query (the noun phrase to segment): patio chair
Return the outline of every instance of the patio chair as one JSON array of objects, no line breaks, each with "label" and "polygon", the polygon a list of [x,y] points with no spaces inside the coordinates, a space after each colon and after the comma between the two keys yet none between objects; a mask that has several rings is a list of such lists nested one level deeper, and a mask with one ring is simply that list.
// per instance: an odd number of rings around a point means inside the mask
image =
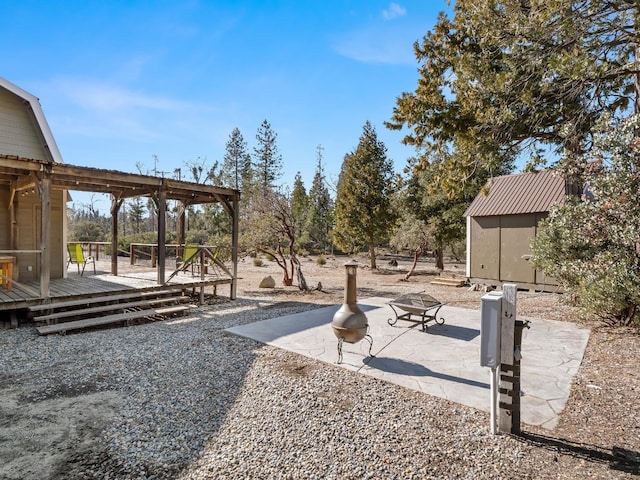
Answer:
[{"label": "patio chair", "polygon": [[[182,258],[178,259],[178,263],[177,268],[183,271],[190,267],[192,275],[194,275],[195,268],[200,273],[200,258],[198,250],[199,246],[198,244],[185,244]],[[190,265],[185,265],[188,261]]]},{"label": "patio chair", "polygon": [[[85,256],[81,243],[68,243],[67,247],[69,258],[68,257],[67,269],[71,263],[76,264],[78,268],[78,273],[82,276],[86,267],[89,262],[93,263],[94,275],[96,272],[95,259],[91,256]],[[80,265],[82,265],[82,270],[80,270]]]}]

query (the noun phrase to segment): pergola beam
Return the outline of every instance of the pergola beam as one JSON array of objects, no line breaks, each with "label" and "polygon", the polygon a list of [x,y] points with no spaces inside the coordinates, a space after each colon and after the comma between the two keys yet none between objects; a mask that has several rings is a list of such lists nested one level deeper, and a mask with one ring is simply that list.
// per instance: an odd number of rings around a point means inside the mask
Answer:
[{"label": "pergola beam", "polygon": [[[20,241],[15,232],[14,218],[16,213],[15,198],[19,192],[36,187],[42,204],[40,223],[41,235],[41,290],[48,296],[50,276],[50,256],[51,234],[50,215],[52,190],[71,190],[110,194],[112,198],[111,212],[112,218],[112,274],[117,275],[117,264],[118,212],[125,198],[146,197],[153,198],[158,207],[158,238],[159,252],[158,283],[164,283],[164,262],[166,235],[166,200],[176,200],[184,207],[180,210],[178,232],[179,236],[184,242],[184,210],[187,206],[196,204],[221,203],[232,219],[232,248],[233,274],[237,276],[238,224],[238,210],[240,195],[238,190],[165,178],[87,167],[74,166],[46,160],[37,160],[0,154],[0,185],[8,185],[11,191],[12,223],[11,241],[13,249],[18,249]],[[232,281],[232,298],[235,298],[235,279]]]}]

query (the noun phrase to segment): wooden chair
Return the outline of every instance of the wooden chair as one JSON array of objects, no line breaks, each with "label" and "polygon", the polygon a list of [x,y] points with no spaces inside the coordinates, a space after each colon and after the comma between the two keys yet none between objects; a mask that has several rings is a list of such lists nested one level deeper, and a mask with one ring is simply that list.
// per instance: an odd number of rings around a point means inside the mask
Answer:
[{"label": "wooden chair", "polygon": [[[69,258],[68,257],[67,269],[71,263],[77,264],[78,269],[78,273],[82,276],[86,267],[87,263],[92,262],[93,264],[94,274],[96,274],[95,259],[91,256],[85,256],[81,243],[68,243],[67,247]],[[80,265],[82,265],[82,272],[80,269]]]}]

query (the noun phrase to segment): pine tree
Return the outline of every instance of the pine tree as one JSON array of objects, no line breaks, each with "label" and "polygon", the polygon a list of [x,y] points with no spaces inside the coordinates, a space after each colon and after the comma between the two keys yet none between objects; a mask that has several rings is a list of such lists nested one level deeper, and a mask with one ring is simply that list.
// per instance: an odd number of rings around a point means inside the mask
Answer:
[{"label": "pine tree", "polygon": [[294,185],[290,200],[293,219],[298,243],[301,244],[306,242],[304,229],[309,208],[309,198],[303,183],[300,172],[297,172],[294,181]]},{"label": "pine tree", "polygon": [[275,187],[275,183],[282,175],[282,158],[278,151],[276,142],[277,138],[277,134],[272,129],[268,121],[265,119],[258,130],[256,137],[258,144],[254,149],[254,160],[257,178],[260,186],[264,191],[270,187]]},{"label": "pine tree", "polygon": [[129,215],[129,220],[133,225],[134,233],[140,233],[142,230],[142,224],[144,220],[145,208],[144,202],[141,197],[136,197],[130,202]]},{"label": "pine tree", "polygon": [[322,148],[319,144],[318,149],[318,162],[311,189],[309,193],[309,211],[305,230],[308,231],[310,239],[315,245],[318,248],[325,252],[331,242],[332,214],[334,206],[328,189],[326,184],[322,162]]},{"label": "pine tree", "polygon": [[248,184],[251,180],[251,174],[252,168],[250,155],[247,150],[247,144],[238,128],[233,129],[226,144],[226,151],[223,160],[222,173],[221,171],[223,185],[234,189],[243,190],[249,186]]},{"label": "pine tree", "polygon": [[366,121],[356,150],[345,155],[339,179],[336,203],[336,223],[334,231],[336,244],[345,251],[354,251],[358,246],[368,245],[371,269],[376,269],[375,246],[378,241],[387,239],[388,234],[396,218],[391,205],[393,169],[392,161],[387,158],[385,145],[377,139],[376,133],[369,121]]},{"label": "pine tree", "polygon": [[450,194],[480,170],[495,169],[521,155],[531,154],[535,159],[542,152],[566,153],[563,164],[568,172],[592,144],[591,130],[602,114],[626,117],[631,109],[638,111],[640,99],[633,87],[639,84],[638,59],[640,4],[634,0],[544,0],[456,0],[453,17],[441,13],[436,25],[414,48],[421,72],[415,92],[404,92],[398,99],[389,128],[410,130],[403,141],[429,153],[455,148],[456,152],[443,167],[442,188]]}]

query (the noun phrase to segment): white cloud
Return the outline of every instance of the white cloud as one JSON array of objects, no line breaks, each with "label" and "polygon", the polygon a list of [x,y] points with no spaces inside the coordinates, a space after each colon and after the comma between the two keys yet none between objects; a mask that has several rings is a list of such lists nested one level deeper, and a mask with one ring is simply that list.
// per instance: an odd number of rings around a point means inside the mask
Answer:
[{"label": "white cloud", "polygon": [[162,95],[156,96],[124,87],[117,83],[93,79],[87,80],[76,78],[57,78],[51,84],[50,89],[57,100],[56,107],[47,110],[56,126],[55,132],[60,132],[64,134],[99,139],[115,139],[119,141],[154,142],[183,135],[192,134],[213,109],[197,102],[178,100]]},{"label": "white cloud", "polygon": [[382,30],[375,27],[351,32],[335,39],[333,47],[337,53],[345,57],[364,63],[370,63],[400,65],[415,65],[415,58],[413,54],[412,45],[416,38],[407,31],[389,30]]},{"label": "white cloud", "polygon": [[59,87],[63,94],[83,108],[104,111],[113,111],[133,109],[137,108],[168,111],[181,109],[188,106],[183,102],[161,97],[155,97],[132,91],[117,86],[100,83],[95,83],[71,80],[60,83]]},{"label": "white cloud", "polygon": [[385,20],[389,20],[406,15],[406,9],[398,4],[396,3],[391,3],[388,8],[382,12],[383,17]]}]

